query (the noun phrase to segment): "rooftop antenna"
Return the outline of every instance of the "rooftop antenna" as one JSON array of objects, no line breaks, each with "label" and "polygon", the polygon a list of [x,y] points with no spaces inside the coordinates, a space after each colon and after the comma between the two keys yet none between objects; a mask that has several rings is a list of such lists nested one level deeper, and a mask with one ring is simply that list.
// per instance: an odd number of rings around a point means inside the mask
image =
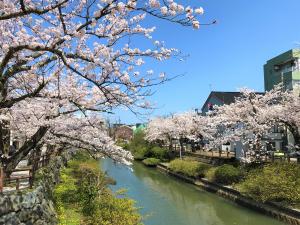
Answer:
[{"label": "rooftop antenna", "polygon": [[212,90],[212,84],[209,84],[210,93]]}]

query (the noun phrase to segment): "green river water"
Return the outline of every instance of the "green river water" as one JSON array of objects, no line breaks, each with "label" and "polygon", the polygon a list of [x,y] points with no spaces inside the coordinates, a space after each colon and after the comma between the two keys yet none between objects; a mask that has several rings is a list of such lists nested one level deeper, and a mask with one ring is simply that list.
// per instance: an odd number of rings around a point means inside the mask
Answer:
[{"label": "green river water", "polygon": [[111,187],[114,191],[126,187],[128,196],[136,201],[138,207],[141,207],[140,211],[145,217],[144,224],[147,225],[281,225],[285,224],[274,219],[235,204],[216,195],[197,188],[194,186],[183,182],[177,179],[161,173],[155,169],[148,168],[139,163],[135,162],[131,168],[115,163],[108,159],[101,160],[101,167],[113,178],[117,181],[117,185]]}]

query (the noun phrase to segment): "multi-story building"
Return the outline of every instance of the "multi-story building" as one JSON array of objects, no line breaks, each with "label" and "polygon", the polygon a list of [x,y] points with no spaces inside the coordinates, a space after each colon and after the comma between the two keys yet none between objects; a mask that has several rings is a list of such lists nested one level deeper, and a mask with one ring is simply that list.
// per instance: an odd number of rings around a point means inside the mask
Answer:
[{"label": "multi-story building", "polygon": [[274,88],[275,85],[277,85],[281,82],[286,90],[295,90],[296,85],[300,85],[300,49],[292,49],[275,57],[267,61],[267,62],[264,66],[264,75],[265,91],[269,91]]},{"label": "multi-story building", "polygon": [[[282,83],[285,90],[292,90],[296,94],[300,95],[300,49],[292,49],[275,57],[267,61],[267,62],[264,66],[264,71],[265,91],[269,91],[274,88],[275,85]],[[276,138],[281,136],[282,141],[280,146],[276,145],[277,149],[281,149],[288,150],[284,147],[288,144],[293,147],[294,142],[293,135],[284,127],[279,127],[279,132],[274,131],[269,134],[271,140],[278,139]]]},{"label": "multi-story building", "polygon": [[[292,49],[275,57],[267,61],[267,62],[264,66],[264,71],[265,91],[269,91],[279,84],[282,83],[285,90],[293,90],[296,94],[300,93],[300,49]],[[275,124],[271,131],[263,136],[263,144],[267,150],[271,151],[278,150],[286,150],[285,147],[288,144],[293,144],[293,141],[289,132],[285,127],[280,127]],[[212,91],[208,97],[202,108],[202,114],[205,115],[209,111],[213,110],[215,105],[221,106],[219,105],[229,104],[233,103],[237,97],[241,97],[242,94],[239,92],[228,92]],[[229,150],[235,152],[237,158],[243,157],[249,146],[242,144],[241,140],[231,143],[225,143],[219,147],[223,150]],[[257,94],[265,94],[261,92],[257,92]]]}]

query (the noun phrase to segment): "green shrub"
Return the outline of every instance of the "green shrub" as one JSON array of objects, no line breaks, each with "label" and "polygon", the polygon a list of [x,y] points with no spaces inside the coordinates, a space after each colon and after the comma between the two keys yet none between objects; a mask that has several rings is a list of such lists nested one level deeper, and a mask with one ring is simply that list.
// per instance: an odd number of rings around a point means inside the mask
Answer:
[{"label": "green shrub", "polygon": [[133,155],[135,160],[143,160],[147,158],[156,158],[161,160],[165,160],[168,159],[168,152],[167,150],[156,145],[145,140],[145,133],[142,131],[138,131],[140,132],[137,132],[129,143],[121,147],[130,150]]},{"label": "green shrub", "polygon": [[85,224],[93,225],[100,224],[107,225],[111,224],[118,225],[136,225],[141,224],[141,217],[139,214],[134,201],[125,197],[119,198],[112,193],[107,187],[108,183],[104,173],[100,170],[96,163],[82,163],[79,168],[79,173],[80,177],[78,185],[78,196],[79,194],[83,215],[85,216],[84,220]]},{"label": "green shrub", "polygon": [[144,147],[140,146],[140,147],[136,149],[133,153],[134,159],[137,160],[142,160],[146,158],[149,152],[150,151],[146,148],[148,147]]},{"label": "green shrub", "polygon": [[61,175],[60,178],[61,179],[60,184],[59,184],[55,187],[54,192],[55,201],[57,201],[58,202],[63,200],[65,203],[70,204],[71,204],[77,201],[76,194],[77,190],[76,185],[76,179],[69,175],[71,174],[70,169],[66,168],[61,171]]},{"label": "green shrub", "polygon": [[135,206],[135,201],[126,197],[122,196],[115,196],[108,190],[106,190],[101,193],[101,197],[96,200],[97,204],[97,208],[96,209],[91,216],[84,218],[84,224],[93,225],[99,224],[104,225],[141,225],[142,217],[138,214],[138,210]]},{"label": "green shrub", "polygon": [[108,185],[112,183],[112,179],[108,178],[100,169],[98,161],[90,159],[81,161],[84,157],[79,156],[79,160],[73,160],[68,163],[68,167],[61,171],[61,183],[57,185],[53,193],[55,205],[58,213],[59,224],[75,224],[98,225],[96,224],[108,225],[112,224],[117,225],[137,225],[141,224],[142,218],[138,212],[138,210],[135,206],[135,202],[125,196],[116,195],[109,190]]},{"label": "green shrub", "polygon": [[150,153],[151,157],[163,160],[163,159],[167,158],[167,150],[163,148],[156,146],[152,148],[151,147]]},{"label": "green shrub", "polygon": [[148,157],[150,157],[150,151],[152,146],[145,140],[145,135],[143,131],[140,131],[136,133],[132,139],[129,144],[126,145],[126,147],[133,155],[135,160],[142,160]]},{"label": "green shrub", "polygon": [[209,165],[195,161],[176,159],[172,161],[171,161],[169,165],[169,169],[172,171],[179,173],[181,173],[190,177],[204,177],[205,173],[210,167]]},{"label": "green shrub", "polygon": [[130,142],[128,146],[130,151],[134,152],[133,153],[139,149],[140,147],[144,147],[149,145],[148,144],[146,140],[145,139],[145,135],[143,131],[140,131],[136,133]]},{"label": "green shrub", "polygon": [[256,200],[264,202],[267,201],[283,201],[292,203],[293,202],[300,202],[300,166],[295,164],[289,163],[277,163],[269,165],[262,168],[251,171],[246,178],[246,179],[242,184],[238,186],[241,192],[250,197]]},{"label": "green shrub", "polygon": [[92,158],[89,153],[83,150],[80,150],[76,152],[72,158],[73,161],[78,161],[83,162],[81,161],[91,160]]},{"label": "green shrub", "polygon": [[148,166],[152,167],[157,166],[160,161],[160,159],[154,158],[147,158],[142,161],[144,165],[145,164],[147,166]]},{"label": "green shrub", "polygon": [[79,207],[74,207],[78,201],[79,201],[77,193],[77,186],[76,184],[77,180],[72,176],[73,172],[73,170],[69,168],[66,168],[61,171],[60,182],[55,188],[53,191],[53,197],[55,205],[56,210],[58,215],[59,224],[80,224],[80,209],[77,208]]},{"label": "green shrub", "polygon": [[239,182],[243,177],[243,173],[241,169],[233,166],[231,165],[225,164],[219,167],[215,170],[214,179],[216,182],[221,184],[228,185]]},{"label": "green shrub", "polygon": [[121,147],[126,150],[130,150],[130,146],[129,143],[123,142],[118,142],[115,144]]},{"label": "green shrub", "polygon": [[76,176],[78,179],[78,197],[79,197],[83,215],[87,216],[91,216],[96,210],[98,203],[94,200],[97,198],[99,190],[103,189],[106,185],[105,177],[103,173],[100,171],[99,166],[97,163],[87,162],[89,163],[81,163],[77,172],[76,170]]},{"label": "green shrub", "polygon": [[215,172],[217,168],[218,167],[212,167],[208,169],[205,174],[205,178],[212,182],[215,181]]}]

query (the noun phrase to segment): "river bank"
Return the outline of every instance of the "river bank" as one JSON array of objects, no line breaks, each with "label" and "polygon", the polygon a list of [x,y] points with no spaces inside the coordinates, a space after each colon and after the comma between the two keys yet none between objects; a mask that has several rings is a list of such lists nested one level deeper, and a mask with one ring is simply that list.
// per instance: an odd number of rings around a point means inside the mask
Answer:
[{"label": "river bank", "polygon": [[287,207],[270,202],[264,203],[257,202],[251,199],[244,196],[236,190],[229,187],[223,186],[213,182],[208,181],[208,180],[203,178],[199,179],[193,179],[189,177],[183,175],[169,170],[165,165],[160,163],[157,167],[158,171],[162,172],[169,175],[173,176],[184,181],[192,184],[203,189],[216,194],[232,201],[240,205],[272,217],[276,219],[292,225],[300,225],[300,211],[298,210]]}]

